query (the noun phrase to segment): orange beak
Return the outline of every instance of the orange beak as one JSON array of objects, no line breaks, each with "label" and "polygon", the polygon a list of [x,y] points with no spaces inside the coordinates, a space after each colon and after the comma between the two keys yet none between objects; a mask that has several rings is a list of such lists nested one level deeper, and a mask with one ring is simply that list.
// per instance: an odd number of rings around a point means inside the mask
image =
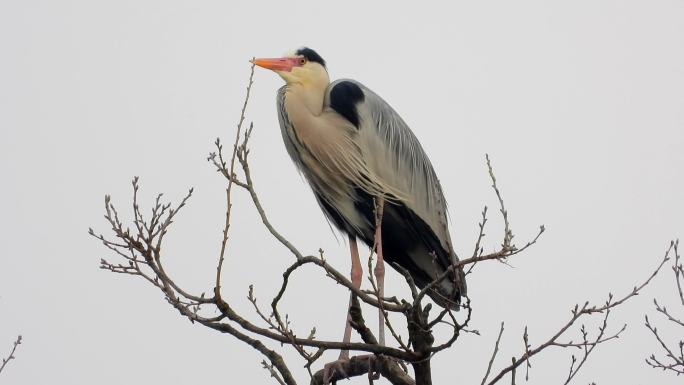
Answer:
[{"label": "orange beak", "polygon": [[250,60],[250,62],[260,67],[276,71],[290,72],[294,67],[299,66],[299,58],[284,57],[282,58],[259,58]]}]

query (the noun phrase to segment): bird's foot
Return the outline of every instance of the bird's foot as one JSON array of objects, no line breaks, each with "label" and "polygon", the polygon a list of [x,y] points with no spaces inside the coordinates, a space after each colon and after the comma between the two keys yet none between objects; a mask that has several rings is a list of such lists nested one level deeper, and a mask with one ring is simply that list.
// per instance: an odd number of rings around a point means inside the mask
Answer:
[{"label": "bird's foot", "polygon": [[369,361],[368,366],[368,375],[369,383],[372,384],[374,380],[378,380],[380,378],[379,363],[380,356],[376,356],[375,354],[369,354],[356,356],[353,358],[362,360],[364,359]]},{"label": "bird's foot", "polygon": [[323,381],[323,385],[328,385],[332,382],[334,385],[338,379],[343,379],[348,377],[345,367],[348,367],[350,360],[348,357],[341,357],[334,361],[324,364]]},{"label": "bird's foot", "polygon": [[[350,359],[348,353],[346,355],[342,353],[338,359],[324,365],[323,380],[324,385],[334,384],[341,379],[348,379],[347,371],[355,364],[351,361],[360,361],[365,360],[374,361],[377,357],[373,354],[355,356]],[[379,377],[379,373],[375,371],[372,362],[369,362],[368,369],[368,378],[376,381]]]}]

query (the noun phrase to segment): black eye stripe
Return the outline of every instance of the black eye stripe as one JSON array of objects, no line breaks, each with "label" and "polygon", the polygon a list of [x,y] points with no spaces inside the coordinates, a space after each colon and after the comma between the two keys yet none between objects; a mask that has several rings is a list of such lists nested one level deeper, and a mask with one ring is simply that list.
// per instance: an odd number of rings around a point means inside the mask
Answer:
[{"label": "black eye stripe", "polygon": [[300,49],[295,54],[304,57],[307,61],[312,62],[318,63],[324,67],[326,67],[325,61],[323,59],[320,55],[310,48],[305,47]]}]

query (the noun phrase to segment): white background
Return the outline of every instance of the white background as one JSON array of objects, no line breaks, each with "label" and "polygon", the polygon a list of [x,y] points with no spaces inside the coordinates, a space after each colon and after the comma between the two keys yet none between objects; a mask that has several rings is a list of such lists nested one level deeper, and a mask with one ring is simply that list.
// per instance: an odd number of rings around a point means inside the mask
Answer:
[{"label": "white background", "polygon": [[[5,384],[101,384],[274,383],[260,366],[261,356],[238,341],[185,321],[144,281],[98,270],[99,258],[114,256],[87,235],[87,227],[108,233],[103,216],[103,194],[112,194],[125,217],[130,219],[131,177],[140,175],[145,204],[159,191],[176,202],[193,185],[197,192],[170,232],[164,254],[168,270],[186,287],[197,292],[211,290],[225,208],[224,181],[205,160],[215,137],[232,138],[253,56],[277,56],[307,44],[328,60],[331,78],[348,77],[360,80],[390,102],[416,132],[436,168],[450,205],[452,237],[460,256],[471,254],[482,205],[490,205],[491,223],[484,245],[489,251],[499,246],[501,226],[483,158],[490,153],[520,246],[544,223],[548,229],[536,247],[511,261],[513,269],[495,262],[479,266],[468,282],[475,309],[472,324],[483,336],[465,335],[454,348],[433,359],[435,384],[475,384],[482,378],[501,320],[507,322],[496,372],[522,351],[522,329],[528,325],[532,345],[542,342],[568,319],[573,304],[589,300],[601,303],[609,291],[621,296],[649,275],[660,260],[670,240],[683,234],[682,176],[684,135],[684,4],[680,1],[546,1],[411,2],[229,1],[4,1],[0,3],[0,352],[5,355],[19,332],[26,339],[0,379]],[[276,119],[275,92],[283,80],[266,70],[257,71],[247,119],[254,122],[252,161],[256,186],[275,226],[307,254],[323,247],[329,260],[342,271],[350,269],[346,243],[330,231],[309,190],[286,155]],[[621,338],[598,348],[574,383],[676,384],[675,377],[647,367],[643,359],[660,348],[643,325],[643,314],[650,313],[673,343],[682,335],[654,313],[651,301],[656,296],[680,315],[671,270],[667,270],[639,297],[612,313],[612,331],[629,324]],[[237,310],[253,315],[245,298],[250,282],[265,305],[278,285],[282,269],[294,259],[266,233],[243,191],[236,195],[224,290]],[[298,275],[284,305],[301,335],[317,325],[319,338],[340,339],[348,294],[310,269]],[[532,359],[531,384],[563,383],[572,352],[555,349]],[[309,381],[293,351],[282,349],[301,383]],[[406,294],[398,274],[389,272],[387,293]]]}]

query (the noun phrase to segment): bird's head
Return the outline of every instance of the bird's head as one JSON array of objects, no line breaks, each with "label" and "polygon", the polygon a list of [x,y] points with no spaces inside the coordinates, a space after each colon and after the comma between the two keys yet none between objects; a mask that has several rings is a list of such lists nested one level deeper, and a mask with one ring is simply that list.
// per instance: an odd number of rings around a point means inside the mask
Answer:
[{"label": "bird's head", "polygon": [[299,49],[292,54],[277,58],[260,58],[252,60],[252,63],[260,67],[272,70],[285,80],[288,85],[297,84],[306,85],[315,85],[328,84],[329,80],[324,60],[318,53],[311,49],[305,47]]}]

